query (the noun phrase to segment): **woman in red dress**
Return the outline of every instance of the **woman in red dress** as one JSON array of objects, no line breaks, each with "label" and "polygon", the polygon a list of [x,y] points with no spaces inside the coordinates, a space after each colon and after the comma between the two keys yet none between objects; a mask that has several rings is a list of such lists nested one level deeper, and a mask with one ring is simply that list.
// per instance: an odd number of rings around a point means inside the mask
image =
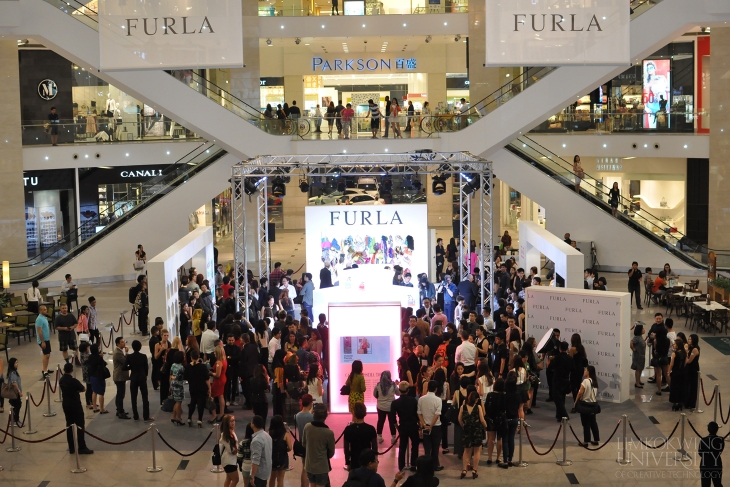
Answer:
[{"label": "woman in red dress", "polygon": [[214,352],[216,359],[214,366],[210,373],[214,379],[211,388],[211,396],[218,406],[218,407],[213,417],[209,422],[211,424],[222,421],[225,410],[224,390],[226,382],[226,372],[228,364],[222,347],[216,347]]}]

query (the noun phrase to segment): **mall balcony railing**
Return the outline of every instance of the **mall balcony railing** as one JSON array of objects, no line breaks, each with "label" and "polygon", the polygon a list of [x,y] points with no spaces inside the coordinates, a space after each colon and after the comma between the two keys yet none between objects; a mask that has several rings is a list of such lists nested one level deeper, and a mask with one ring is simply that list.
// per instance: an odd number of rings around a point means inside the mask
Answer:
[{"label": "mall balcony railing", "polygon": [[82,208],[81,215],[82,221],[78,227],[66,232],[50,245],[39,245],[37,254],[23,261],[9,264],[12,282],[30,282],[35,279],[41,279],[123,225],[127,221],[182,184],[227,154],[225,150],[215,145],[206,142],[162,170],[162,175],[151,178],[129,189],[126,195],[117,197],[106,210],[95,211]]},{"label": "mall balcony railing", "polygon": [[[431,133],[442,131],[461,130],[476,122],[523,91],[541,80],[558,68],[556,67],[526,67],[521,74],[481,100],[470,103],[469,108],[464,110],[467,117],[461,116],[460,124],[441,123],[437,120],[433,120],[432,126],[438,129]],[[175,77],[250,123],[265,131],[271,125],[259,109],[252,107],[222,88],[191,70],[171,72]],[[66,13],[73,16],[93,28],[98,30],[98,23],[95,12],[77,0],[44,0]],[[657,2],[653,0],[636,0],[632,5],[632,20],[648,10]],[[289,132],[283,132],[276,135],[294,135]],[[431,100],[432,107],[436,107],[437,101]],[[185,75],[178,76],[179,72]]]},{"label": "mall balcony railing", "polygon": [[[58,144],[99,143],[114,143],[167,140],[202,140],[199,136],[171,120],[160,120],[147,117],[138,122],[117,122],[107,118],[96,117],[93,121],[68,119],[60,119],[58,124],[53,124],[58,128],[59,136]],[[23,146],[46,145],[51,143],[50,139],[52,127],[47,120],[32,120],[21,123]]]},{"label": "mall balcony railing", "polygon": [[[307,8],[285,7],[281,5],[258,6],[258,15],[264,17],[315,16],[332,16],[332,11],[331,7],[321,6],[313,9]],[[389,9],[390,14],[396,14],[400,15],[409,13],[418,14],[468,13],[468,2],[459,2],[459,3],[446,6],[444,5],[429,5],[412,7],[403,11],[399,8]],[[366,2],[365,5],[364,15],[381,15],[386,14],[386,5],[382,2]],[[341,4],[339,8],[340,15],[344,15],[344,8]]]},{"label": "mall balcony railing", "polygon": [[[655,215],[643,208],[640,199],[633,200],[620,196],[618,207],[618,220],[649,239],[684,262],[696,268],[706,268],[710,249],[704,244],[697,243],[680,231],[664,218]],[[564,186],[566,190],[573,191],[576,178],[572,164],[527,136],[522,136],[504,148]],[[585,172],[581,182],[580,196],[611,215],[612,209],[609,203],[608,193],[610,188],[604,185],[602,180]],[[715,250],[718,269],[730,270],[730,250]]]},{"label": "mall balcony railing", "polygon": [[[330,123],[327,118],[312,116],[303,116],[295,118],[289,118],[282,120],[268,120],[268,131],[277,135],[291,135],[294,140],[319,140],[340,139],[344,138],[343,122],[338,118],[332,118]],[[398,118],[399,130],[404,138],[438,137],[438,133],[434,133],[424,130],[422,123],[423,115],[415,114],[409,117],[405,115]],[[350,131],[349,139],[372,139],[371,117],[353,117],[349,123]],[[381,115],[376,134],[376,138],[384,138],[386,121]],[[388,118],[388,138],[395,138],[396,133],[393,127],[393,117]],[[330,125],[332,129],[330,134]]]},{"label": "mall balcony railing", "polygon": [[534,128],[529,132],[543,134],[547,133],[566,134],[604,134],[638,132],[679,133],[693,133],[696,129],[696,123],[699,116],[706,117],[705,121],[709,119],[709,112],[704,111],[700,113],[690,112],[667,112],[651,113],[631,111],[613,112],[591,113],[585,112],[561,113],[554,116]]}]

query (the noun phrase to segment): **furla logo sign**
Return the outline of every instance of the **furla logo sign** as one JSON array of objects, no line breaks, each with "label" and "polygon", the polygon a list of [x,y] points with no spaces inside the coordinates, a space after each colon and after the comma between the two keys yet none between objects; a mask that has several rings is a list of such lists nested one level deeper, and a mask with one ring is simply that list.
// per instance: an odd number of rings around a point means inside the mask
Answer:
[{"label": "furla logo sign", "polygon": [[569,2],[558,0],[486,0],[486,64],[494,66],[558,65],[617,65],[630,63],[629,39],[630,13],[624,0],[600,0]]},{"label": "furla logo sign", "polygon": [[243,66],[242,2],[238,0],[137,0],[131,1],[99,0],[99,29],[101,70],[153,69],[180,70],[206,68],[230,68]]}]

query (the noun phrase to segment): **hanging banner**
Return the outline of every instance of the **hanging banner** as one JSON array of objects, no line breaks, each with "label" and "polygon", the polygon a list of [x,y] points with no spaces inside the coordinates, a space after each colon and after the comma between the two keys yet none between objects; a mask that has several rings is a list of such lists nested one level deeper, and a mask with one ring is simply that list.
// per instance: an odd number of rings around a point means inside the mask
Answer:
[{"label": "hanging banner", "polygon": [[102,71],[145,69],[173,69],[243,67],[242,5],[240,1],[230,0],[165,0],[161,1],[143,0],[130,1],[108,0],[99,0],[100,67]]},{"label": "hanging banner", "polygon": [[486,66],[548,66],[571,65],[630,65],[630,10],[626,0],[577,0],[570,2],[554,0],[486,0]]}]

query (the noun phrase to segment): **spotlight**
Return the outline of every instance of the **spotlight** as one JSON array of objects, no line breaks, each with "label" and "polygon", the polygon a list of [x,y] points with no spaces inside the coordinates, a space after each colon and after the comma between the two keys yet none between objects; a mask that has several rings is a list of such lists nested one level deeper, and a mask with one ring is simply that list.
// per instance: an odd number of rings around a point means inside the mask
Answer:
[{"label": "spotlight", "polygon": [[478,174],[468,174],[462,173],[462,178],[468,182],[464,185],[463,190],[465,194],[469,195],[476,191],[480,187],[481,183],[480,178]]},{"label": "spotlight", "polygon": [[459,34],[457,34],[454,39],[455,42],[459,42],[461,39],[461,35]]},{"label": "spotlight", "polygon": [[300,179],[299,183],[299,187],[302,193],[307,193],[309,190],[310,186],[305,177],[304,179]]},{"label": "spotlight", "polygon": [[443,195],[446,191],[446,176],[443,175],[439,176],[434,176],[432,184],[432,191],[434,195]]},{"label": "spotlight", "polygon": [[272,186],[272,194],[275,196],[286,196],[286,188],[284,179],[278,176],[273,179]]},{"label": "spotlight", "polygon": [[249,196],[255,194],[259,189],[259,185],[267,178],[263,177],[259,177],[258,179],[250,177],[244,178],[244,190],[245,194]]},{"label": "spotlight", "polygon": [[295,44],[298,45],[301,43],[301,39],[297,37],[295,40]]},{"label": "spotlight", "polygon": [[266,41],[266,44],[270,46],[272,43],[272,41],[269,37]]},{"label": "spotlight", "polygon": [[429,43],[432,39],[433,38],[429,35],[428,35],[425,40],[426,43]]}]

